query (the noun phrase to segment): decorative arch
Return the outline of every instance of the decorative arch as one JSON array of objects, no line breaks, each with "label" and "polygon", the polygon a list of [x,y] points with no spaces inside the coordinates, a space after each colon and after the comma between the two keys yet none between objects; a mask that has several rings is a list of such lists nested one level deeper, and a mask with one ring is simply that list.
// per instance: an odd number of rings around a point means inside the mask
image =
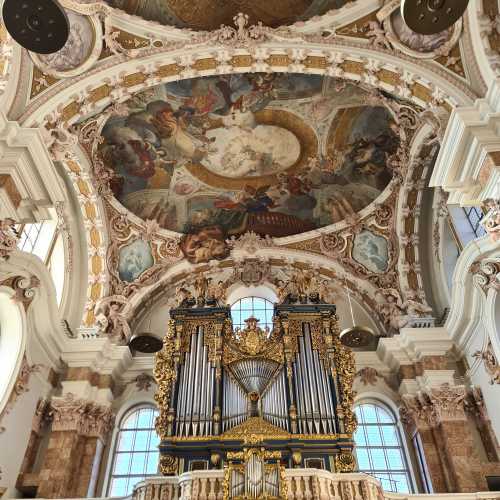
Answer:
[{"label": "decorative arch", "polygon": [[16,382],[17,376],[21,368],[26,347],[26,316],[22,303],[16,300],[16,291],[12,288],[5,285],[0,285],[0,364],[2,368],[0,376],[0,415],[1,415],[9,400],[12,391]]},{"label": "decorative arch", "polygon": [[[30,102],[18,118],[25,126],[56,125],[48,141],[54,158],[62,163],[75,188],[86,229],[89,256],[87,302],[83,325],[89,327],[95,324],[94,306],[109,294],[107,287],[110,265],[108,244],[111,240],[105,208],[99,198],[103,186],[92,175],[91,163],[95,161],[90,145],[104,124],[104,118],[80,131],[78,146],[75,136],[66,133],[62,138],[61,131],[80,124],[88,117],[107,109],[103,114],[119,111],[121,104],[139,92],[163,83],[201,76],[250,72],[283,72],[331,76],[355,82],[409,101],[428,111],[429,118],[442,136],[450,112],[455,106],[471,104],[476,96],[464,82],[449,71],[425,61],[415,62],[410,56],[381,48],[371,42],[333,36],[319,37],[315,34],[331,25],[337,14],[329,14],[286,30],[267,30],[250,43],[224,44],[219,32],[195,34],[189,31],[155,25],[98,4],[82,4],[67,0],[64,6],[85,15],[95,16],[106,11],[105,37],[110,35],[109,27],[115,27],[130,40],[138,40],[138,48],[129,50],[118,42],[110,46],[115,55],[100,62],[81,75],[63,79],[50,86]],[[175,246],[177,235],[165,235],[165,244]],[[342,10],[339,18],[345,23],[353,11]],[[378,6],[372,1],[366,12],[370,12]],[[16,110],[23,107],[19,100],[12,105]],[[171,255],[169,265],[178,259]],[[329,230],[325,228],[318,235],[324,235]]]}]

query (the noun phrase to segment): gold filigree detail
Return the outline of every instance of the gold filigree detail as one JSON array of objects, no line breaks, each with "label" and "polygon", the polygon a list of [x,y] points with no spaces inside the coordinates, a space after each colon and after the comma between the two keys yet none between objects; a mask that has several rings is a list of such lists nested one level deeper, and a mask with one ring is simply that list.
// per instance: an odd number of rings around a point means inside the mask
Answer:
[{"label": "gold filigree detail", "polygon": [[333,337],[333,341],[334,363],[338,377],[340,382],[341,408],[343,416],[344,428],[345,432],[352,435],[356,431],[357,425],[357,420],[353,409],[355,392],[352,389],[356,372],[354,354],[351,350],[342,345],[340,341],[340,329],[338,323],[337,316],[331,326]]},{"label": "gold filigree detail", "polygon": [[267,422],[262,417],[251,417],[241,424],[225,432],[220,438],[224,440],[239,440],[244,442],[244,444],[253,445],[262,443],[266,439],[271,437],[276,440],[284,440],[288,439],[292,436],[282,429]]},{"label": "gold filigree detail", "polygon": [[160,470],[163,475],[176,475],[178,471],[178,458],[171,455],[162,455],[160,458]]},{"label": "gold filigree detail", "polygon": [[246,320],[247,326],[245,329],[236,331],[234,336],[230,323],[227,326],[225,330],[225,340],[223,358],[225,366],[229,365],[233,362],[256,357],[275,361],[280,364],[283,364],[284,360],[282,344],[275,329],[269,337],[269,332],[258,327],[258,320],[254,318],[250,318]]},{"label": "gold filigree detail", "polygon": [[353,454],[349,452],[350,453],[342,453],[335,456],[335,468],[337,473],[349,473],[354,471],[356,466],[356,462]]},{"label": "gold filigree detail", "polygon": [[168,435],[169,419],[169,408],[172,385],[177,376],[174,357],[176,350],[175,334],[176,330],[175,325],[175,320],[170,320],[168,330],[163,342],[163,349],[156,354],[155,366],[153,372],[158,388],[157,392],[155,395],[155,400],[158,404],[160,413],[156,420],[155,424],[156,430],[161,439],[166,439]]}]

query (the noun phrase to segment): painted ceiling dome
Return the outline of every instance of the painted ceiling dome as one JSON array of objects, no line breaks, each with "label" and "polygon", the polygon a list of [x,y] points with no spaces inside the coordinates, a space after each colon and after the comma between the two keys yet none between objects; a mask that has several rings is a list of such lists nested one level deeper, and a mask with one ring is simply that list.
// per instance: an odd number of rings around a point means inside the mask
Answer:
[{"label": "painted ceiling dome", "polygon": [[339,222],[354,215],[376,200],[393,177],[387,161],[398,150],[399,140],[391,111],[358,86],[313,75],[273,74],[243,74],[192,79],[162,85],[139,94],[127,102],[128,113],[110,118],[102,131],[101,157],[114,174],[111,186],[115,196],[125,207],[144,220],[156,220],[162,228],[187,235],[209,232],[223,239],[252,231],[258,234],[281,237],[305,232]]},{"label": "painted ceiling dome", "polygon": [[183,0],[107,0],[110,5],[148,20],[154,21],[164,24],[203,30],[211,30],[219,28],[222,24],[233,25],[233,18],[240,12],[248,14],[250,24],[256,24],[260,22],[267,26],[275,27],[292,23],[325,13],[330,10],[340,8],[351,0],[276,0],[272,1],[264,0],[227,0],[223,2],[215,0],[202,0],[195,2]]}]

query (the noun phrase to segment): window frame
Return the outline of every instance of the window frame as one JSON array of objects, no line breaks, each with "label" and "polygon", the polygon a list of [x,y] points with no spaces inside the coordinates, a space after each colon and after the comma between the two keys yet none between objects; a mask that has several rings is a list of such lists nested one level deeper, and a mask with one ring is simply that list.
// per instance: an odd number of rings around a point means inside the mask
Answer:
[{"label": "window frame", "polygon": [[[119,424],[115,426],[108,455],[108,459],[102,491],[102,496],[113,498],[122,498],[120,497],[111,497],[111,490],[113,482],[113,478],[118,477],[130,478],[137,477],[137,484],[145,479],[158,476],[158,466],[155,474],[114,474],[114,470],[117,457],[119,453],[129,453],[134,454],[133,450],[118,452],[119,438],[121,431],[126,430],[137,432],[143,430],[151,430],[144,428],[139,428],[123,429],[123,422],[133,414],[143,409],[150,409],[157,412],[159,411],[156,404],[152,401],[141,401],[133,404],[122,409],[117,416],[116,420]],[[149,454],[154,450],[148,450],[144,452],[139,452]],[[151,429],[154,430],[154,416],[153,421],[153,426]],[[124,496],[130,496],[132,492],[129,494]],[[129,463],[129,470],[131,466]]]},{"label": "window frame", "polygon": [[[402,426],[397,412],[390,403],[378,398],[364,398],[355,402],[354,408],[364,405],[372,405],[377,406],[386,411],[392,418],[392,423],[381,424],[380,422],[367,424],[359,422],[358,428],[362,426],[375,426],[379,428],[382,426],[393,426],[396,432],[396,436],[400,446],[386,446],[384,443],[379,446],[367,445],[362,445],[358,446],[355,441],[355,447],[354,449],[359,472],[365,473],[375,478],[380,482],[382,482],[378,475],[389,474],[406,474],[409,488],[408,494],[415,494],[418,492],[413,461],[409,452],[407,437]],[[384,471],[372,471],[360,470],[357,455],[357,448],[365,448],[370,457],[370,449],[383,449],[386,462],[388,465],[389,463],[385,449],[400,449],[402,456],[404,469],[388,469]],[[397,491],[393,493],[405,493]]]}]

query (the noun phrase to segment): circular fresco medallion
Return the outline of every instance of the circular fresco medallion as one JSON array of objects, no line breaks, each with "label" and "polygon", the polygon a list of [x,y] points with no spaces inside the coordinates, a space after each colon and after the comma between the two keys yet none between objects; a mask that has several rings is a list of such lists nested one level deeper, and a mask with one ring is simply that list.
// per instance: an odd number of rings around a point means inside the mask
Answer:
[{"label": "circular fresco medallion", "polygon": [[388,30],[388,37],[393,45],[412,56],[423,59],[426,58],[434,58],[442,53],[449,51],[457,43],[461,33],[462,27],[462,21],[457,22],[454,26],[440,32],[428,35],[420,34],[413,31],[409,28],[402,17],[399,4],[389,17],[385,24]]},{"label": "circular fresco medallion", "polygon": [[81,74],[91,67],[97,60],[101,52],[102,46],[102,28],[98,17],[87,16],[78,14],[72,11],[67,10],[70,27],[69,38],[63,48],[54,53],[45,55],[30,53],[34,62],[44,73],[49,74],[58,78],[65,77],[72,77]]}]

